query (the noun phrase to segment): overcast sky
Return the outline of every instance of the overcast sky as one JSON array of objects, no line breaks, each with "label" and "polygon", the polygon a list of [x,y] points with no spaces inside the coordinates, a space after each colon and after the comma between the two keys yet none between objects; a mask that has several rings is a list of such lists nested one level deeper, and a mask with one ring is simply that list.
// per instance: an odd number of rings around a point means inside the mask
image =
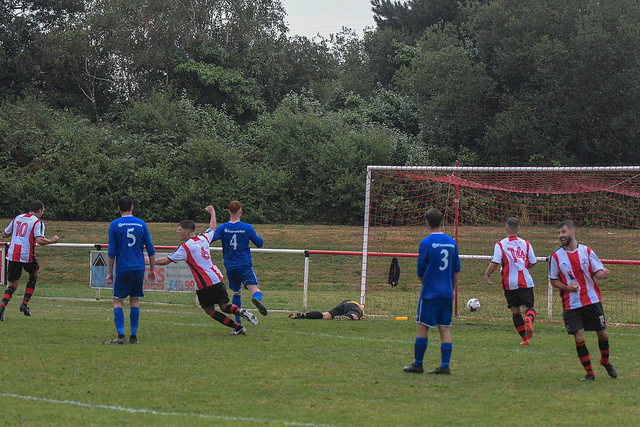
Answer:
[{"label": "overcast sky", "polygon": [[319,33],[327,39],[330,34],[339,32],[343,26],[355,30],[358,35],[362,36],[365,27],[374,27],[373,13],[371,9],[370,0],[281,0],[287,13],[287,20],[291,36],[296,35],[305,36],[311,38]]}]

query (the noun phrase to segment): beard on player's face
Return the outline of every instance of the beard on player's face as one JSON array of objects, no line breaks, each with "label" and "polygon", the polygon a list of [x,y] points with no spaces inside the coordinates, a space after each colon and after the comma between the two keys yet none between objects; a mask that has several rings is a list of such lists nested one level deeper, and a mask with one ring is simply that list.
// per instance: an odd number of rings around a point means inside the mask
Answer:
[{"label": "beard on player's face", "polygon": [[560,241],[563,247],[564,246],[570,246],[573,241],[573,237],[571,235],[568,235],[560,237]]}]

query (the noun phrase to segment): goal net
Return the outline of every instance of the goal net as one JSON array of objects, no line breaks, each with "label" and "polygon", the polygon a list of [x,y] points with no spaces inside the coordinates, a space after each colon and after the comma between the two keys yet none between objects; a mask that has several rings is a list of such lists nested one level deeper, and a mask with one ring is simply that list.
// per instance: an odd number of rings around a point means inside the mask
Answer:
[{"label": "goal net", "polygon": [[[404,167],[370,166],[367,171],[361,289],[361,298],[368,314],[414,316],[421,284],[416,274],[417,246],[427,233],[425,214],[428,208],[437,207],[444,213],[443,231],[457,240],[462,261],[461,281],[456,297],[456,315],[510,320],[498,272],[492,276],[493,287],[484,280],[484,272],[491,258],[495,243],[505,237],[505,220],[513,215],[521,220],[520,236],[531,243],[539,262],[531,271],[535,285],[536,310],[541,319],[561,320],[562,308],[557,290],[548,284],[548,257],[559,247],[556,224],[563,220],[572,220],[577,226],[577,241],[591,247],[612,273],[607,280],[598,281],[608,323],[640,323],[640,294],[637,289],[640,276],[640,167],[547,168],[451,167]],[[394,255],[398,260],[401,273],[397,286],[388,284],[389,268]],[[483,306],[479,312],[471,314],[465,309],[468,298],[478,298]]]}]

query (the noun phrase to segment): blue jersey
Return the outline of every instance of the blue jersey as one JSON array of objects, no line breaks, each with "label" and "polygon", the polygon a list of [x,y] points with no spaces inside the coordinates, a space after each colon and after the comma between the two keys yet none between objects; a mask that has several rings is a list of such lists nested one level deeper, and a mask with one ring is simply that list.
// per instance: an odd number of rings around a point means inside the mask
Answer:
[{"label": "blue jersey", "polygon": [[252,267],[252,261],[249,246],[249,242],[253,242],[257,248],[263,247],[263,239],[259,237],[251,225],[239,221],[234,223],[229,222],[222,224],[217,227],[213,236],[212,241],[221,240],[223,251],[224,264],[226,269],[243,268]]},{"label": "blue jersey", "polygon": [[109,229],[109,234],[108,257],[116,259],[115,264],[116,275],[121,272],[130,271],[144,271],[145,267],[143,249],[145,245],[149,256],[155,255],[155,250],[151,240],[149,232],[145,222],[137,217],[131,216],[123,216],[111,222]]},{"label": "blue jersey", "polygon": [[419,249],[419,253],[417,265],[417,274],[422,280],[421,299],[448,298],[453,298],[454,273],[460,272],[461,267],[457,244],[452,238],[445,234],[441,233],[432,233],[420,242]]}]

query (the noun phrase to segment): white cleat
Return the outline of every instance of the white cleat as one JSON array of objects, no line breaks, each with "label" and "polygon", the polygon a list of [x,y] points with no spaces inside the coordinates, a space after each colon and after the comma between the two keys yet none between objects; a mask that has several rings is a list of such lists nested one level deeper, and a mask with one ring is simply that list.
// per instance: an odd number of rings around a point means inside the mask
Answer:
[{"label": "white cleat", "polygon": [[240,316],[247,320],[253,325],[257,325],[258,323],[258,318],[253,314],[249,312],[245,309],[240,309]]}]

